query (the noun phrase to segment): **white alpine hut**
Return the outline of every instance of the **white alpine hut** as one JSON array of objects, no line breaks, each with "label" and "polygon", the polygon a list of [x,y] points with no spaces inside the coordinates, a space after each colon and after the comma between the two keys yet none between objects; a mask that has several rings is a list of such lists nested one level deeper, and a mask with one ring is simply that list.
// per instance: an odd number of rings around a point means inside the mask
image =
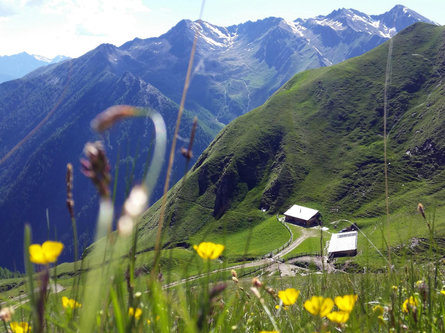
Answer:
[{"label": "white alpine hut", "polygon": [[320,224],[321,215],[318,210],[302,206],[297,205],[293,205],[292,207],[287,210],[284,214],[286,223],[288,222],[308,227],[315,225]]},{"label": "white alpine hut", "polygon": [[351,231],[349,232],[344,232],[340,233],[332,234],[328,249],[328,254],[330,257],[353,256],[357,255],[357,245],[358,231]]}]

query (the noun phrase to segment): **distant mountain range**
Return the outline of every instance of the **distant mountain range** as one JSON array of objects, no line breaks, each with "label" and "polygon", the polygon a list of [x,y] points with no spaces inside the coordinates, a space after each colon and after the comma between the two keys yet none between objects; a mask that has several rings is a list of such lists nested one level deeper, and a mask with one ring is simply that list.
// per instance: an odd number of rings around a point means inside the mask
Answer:
[{"label": "distant mountain range", "polygon": [[0,56],[0,83],[11,80],[23,77],[23,76],[40,67],[60,62],[70,58],[63,56],[57,56],[51,59],[44,57],[36,55],[31,55],[25,52],[17,54],[8,56]]},{"label": "distant mountain range", "polygon": [[262,20],[226,27],[219,27],[206,22],[181,21],[163,36],[143,40],[136,39],[121,46],[116,53],[122,56],[128,56],[144,64],[139,72],[139,76],[151,83],[167,96],[178,102],[180,98],[182,83],[195,31],[199,31],[199,39],[195,72],[188,99],[190,108],[200,105],[215,115],[220,122],[226,124],[238,116],[262,104],[280,87],[296,73],[308,69],[331,65],[362,54],[381,44],[404,28],[419,21],[433,24],[435,23],[405,7],[398,5],[385,14],[371,16],[352,9],[339,9],[326,16],[321,16],[311,19],[298,19],[292,22],[273,17]]},{"label": "distant mountain range", "polygon": [[[22,78],[0,84],[0,160],[50,113],[49,119],[0,166],[0,249],[4,255],[0,259],[0,266],[22,268],[23,224],[28,221],[32,226],[34,241],[41,241],[57,232],[57,237],[67,244],[63,259],[71,258],[69,243],[71,239],[68,217],[65,207],[65,166],[67,162],[77,163],[85,143],[89,140],[103,139],[114,170],[119,166],[118,194],[115,206],[120,207],[130,185],[142,176],[146,159],[150,152],[151,133],[145,122],[130,122],[123,125],[101,138],[90,131],[89,122],[101,111],[114,104],[128,104],[153,107],[163,115],[167,124],[168,134],[172,135],[195,30],[200,34],[184,120],[179,139],[186,146],[194,114],[199,117],[199,128],[195,142],[193,163],[225,124],[265,102],[272,94],[296,73],[311,68],[327,66],[361,54],[384,42],[403,28],[419,21],[432,22],[402,6],[396,6],[390,12],[377,16],[369,16],[354,10],[340,9],[325,17],[289,22],[279,18],[272,18],[226,27],[219,27],[203,21],[181,21],[167,33],[157,38],[136,39],[118,47],[108,44],[104,44],[78,58],[39,68]],[[97,200],[93,187],[75,166],[74,197],[82,248],[90,242],[95,223]],[[185,162],[178,153],[173,176],[173,185],[184,174]],[[154,192],[153,203],[161,194],[163,185],[161,181]],[[48,210],[50,231],[47,231],[46,210]]]}]

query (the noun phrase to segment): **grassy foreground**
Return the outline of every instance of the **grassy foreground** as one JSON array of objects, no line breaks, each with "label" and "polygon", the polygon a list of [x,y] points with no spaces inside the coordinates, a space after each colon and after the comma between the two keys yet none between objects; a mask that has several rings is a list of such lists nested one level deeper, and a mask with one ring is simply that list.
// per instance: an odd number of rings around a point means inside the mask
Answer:
[{"label": "grassy foreground", "polygon": [[[440,229],[427,214],[424,218],[419,214],[404,223],[417,223],[410,233],[400,237],[424,236],[423,255],[410,255],[408,249],[399,246],[395,238],[391,257],[382,246],[378,246],[385,257],[376,260],[375,267],[382,263],[381,272],[375,271],[355,273],[315,271],[293,277],[282,278],[269,275],[264,267],[249,270],[215,271],[227,267],[227,253],[237,253],[236,247],[231,252],[229,246],[241,241],[239,235],[227,238],[222,252],[203,252],[196,249],[162,250],[160,264],[165,275],[153,274],[153,252],[136,254],[130,250],[135,247],[135,237],[121,234],[110,234],[107,239],[107,254],[105,261],[90,266],[87,260],[50,267],[51,262],[35,264],[36,274],[31,268],[26,278],[3,280],[1,285],[16,283],[23,297],[12,297],[2,304],[1,317],[4,326],[0,331],[26,332],[29,327],[38,332],[259,332],[266,331],[289,332],[415,332],[419,331],[442,332],[445,327],[445,268],[435,228]],[[202,274],[200,279],[187,282],[168,289],[167,280],[178,278],[185,275]],[[355,264],[365,263],[372,268],[370,261],[371,250],[365,250],[367,241],[360,239],[362,251],[355,260]],[[317,251],[317,237],[306,239],[294,252]],[[127,239],[128,254],[121,257],[123,243],[116,238]],[[366,220],[359,221],[370,240],[373,234],[366,229]],[[272,221],[273,216],[258,227],[263,231]],[[36,260],[29,250],[28,267]],[[80,274],[75,274],[74,267],[83,269]],[[62,291],[57,290],[56,284],[65,287]],[[42,261],[51,256],[42,253]],[[388,260],[392,260],[391,266],[383,266]],[[220,255],[226,256],[224,261],[219,260]],[[350,259],[337,260],[339,264]],[[292,230],[298,234],[298,226]],[[379,258],[375,250],[372,255]]]}]

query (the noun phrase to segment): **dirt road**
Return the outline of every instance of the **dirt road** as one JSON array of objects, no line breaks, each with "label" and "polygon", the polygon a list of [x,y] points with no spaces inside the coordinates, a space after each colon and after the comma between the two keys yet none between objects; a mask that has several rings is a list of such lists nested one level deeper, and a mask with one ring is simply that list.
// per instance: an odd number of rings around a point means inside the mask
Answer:
[{"label": "dirt road", "polygon": [[[241,269],[256,267],[261,266],[269,266],[274,264],[278,264],[278,268],[286,264],[280,264],[278,261],[281,257],[287,254],[293,250],[301,244],[304,240],[308,238],[317,236],[321,232],[317,229],[310,228],[312,229],[302,229],[302,235],[296,239],[286,247],[276,254],[271,258],[260,259],[249,262],[215,270],[210,272],[210,274],[213,274],[234,269],[234,270]],[[164,285],[165,289],[169,288],[205,277],[208,273],[204,273],[196,275],[190,277],[175,281]],[[290,269],[286,268],[285,270],[286,272]],[[286,273],[287,275],[291,273]]]}]

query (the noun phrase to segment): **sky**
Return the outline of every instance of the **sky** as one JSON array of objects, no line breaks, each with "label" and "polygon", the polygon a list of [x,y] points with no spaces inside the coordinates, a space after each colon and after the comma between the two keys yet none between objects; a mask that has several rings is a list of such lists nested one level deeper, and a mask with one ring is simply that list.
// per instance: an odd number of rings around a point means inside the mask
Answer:
[{"label": "sky", "polygon": [[[166,32],[182,19],[198,20],[201,10],[202,0],[0,0],[0,55],[9,55],[26,52],[52,58],[58,55],[77,57],[85,53],[103,43],[110,43],[118,46],[137,37],[141,38],[156,37]],[[202,19],[216,25],[227,26],[274,16],[291,20],[314,17],[318,15],[326,15],[338,8],[353,8],[370,15],[381,14],[389,10],[397,4],[401,4],[442,25],[445,25],[445,0],[407,0],[403,1],[381,0],[365,1],[347,0],[206,0],[202,14]]]}]

